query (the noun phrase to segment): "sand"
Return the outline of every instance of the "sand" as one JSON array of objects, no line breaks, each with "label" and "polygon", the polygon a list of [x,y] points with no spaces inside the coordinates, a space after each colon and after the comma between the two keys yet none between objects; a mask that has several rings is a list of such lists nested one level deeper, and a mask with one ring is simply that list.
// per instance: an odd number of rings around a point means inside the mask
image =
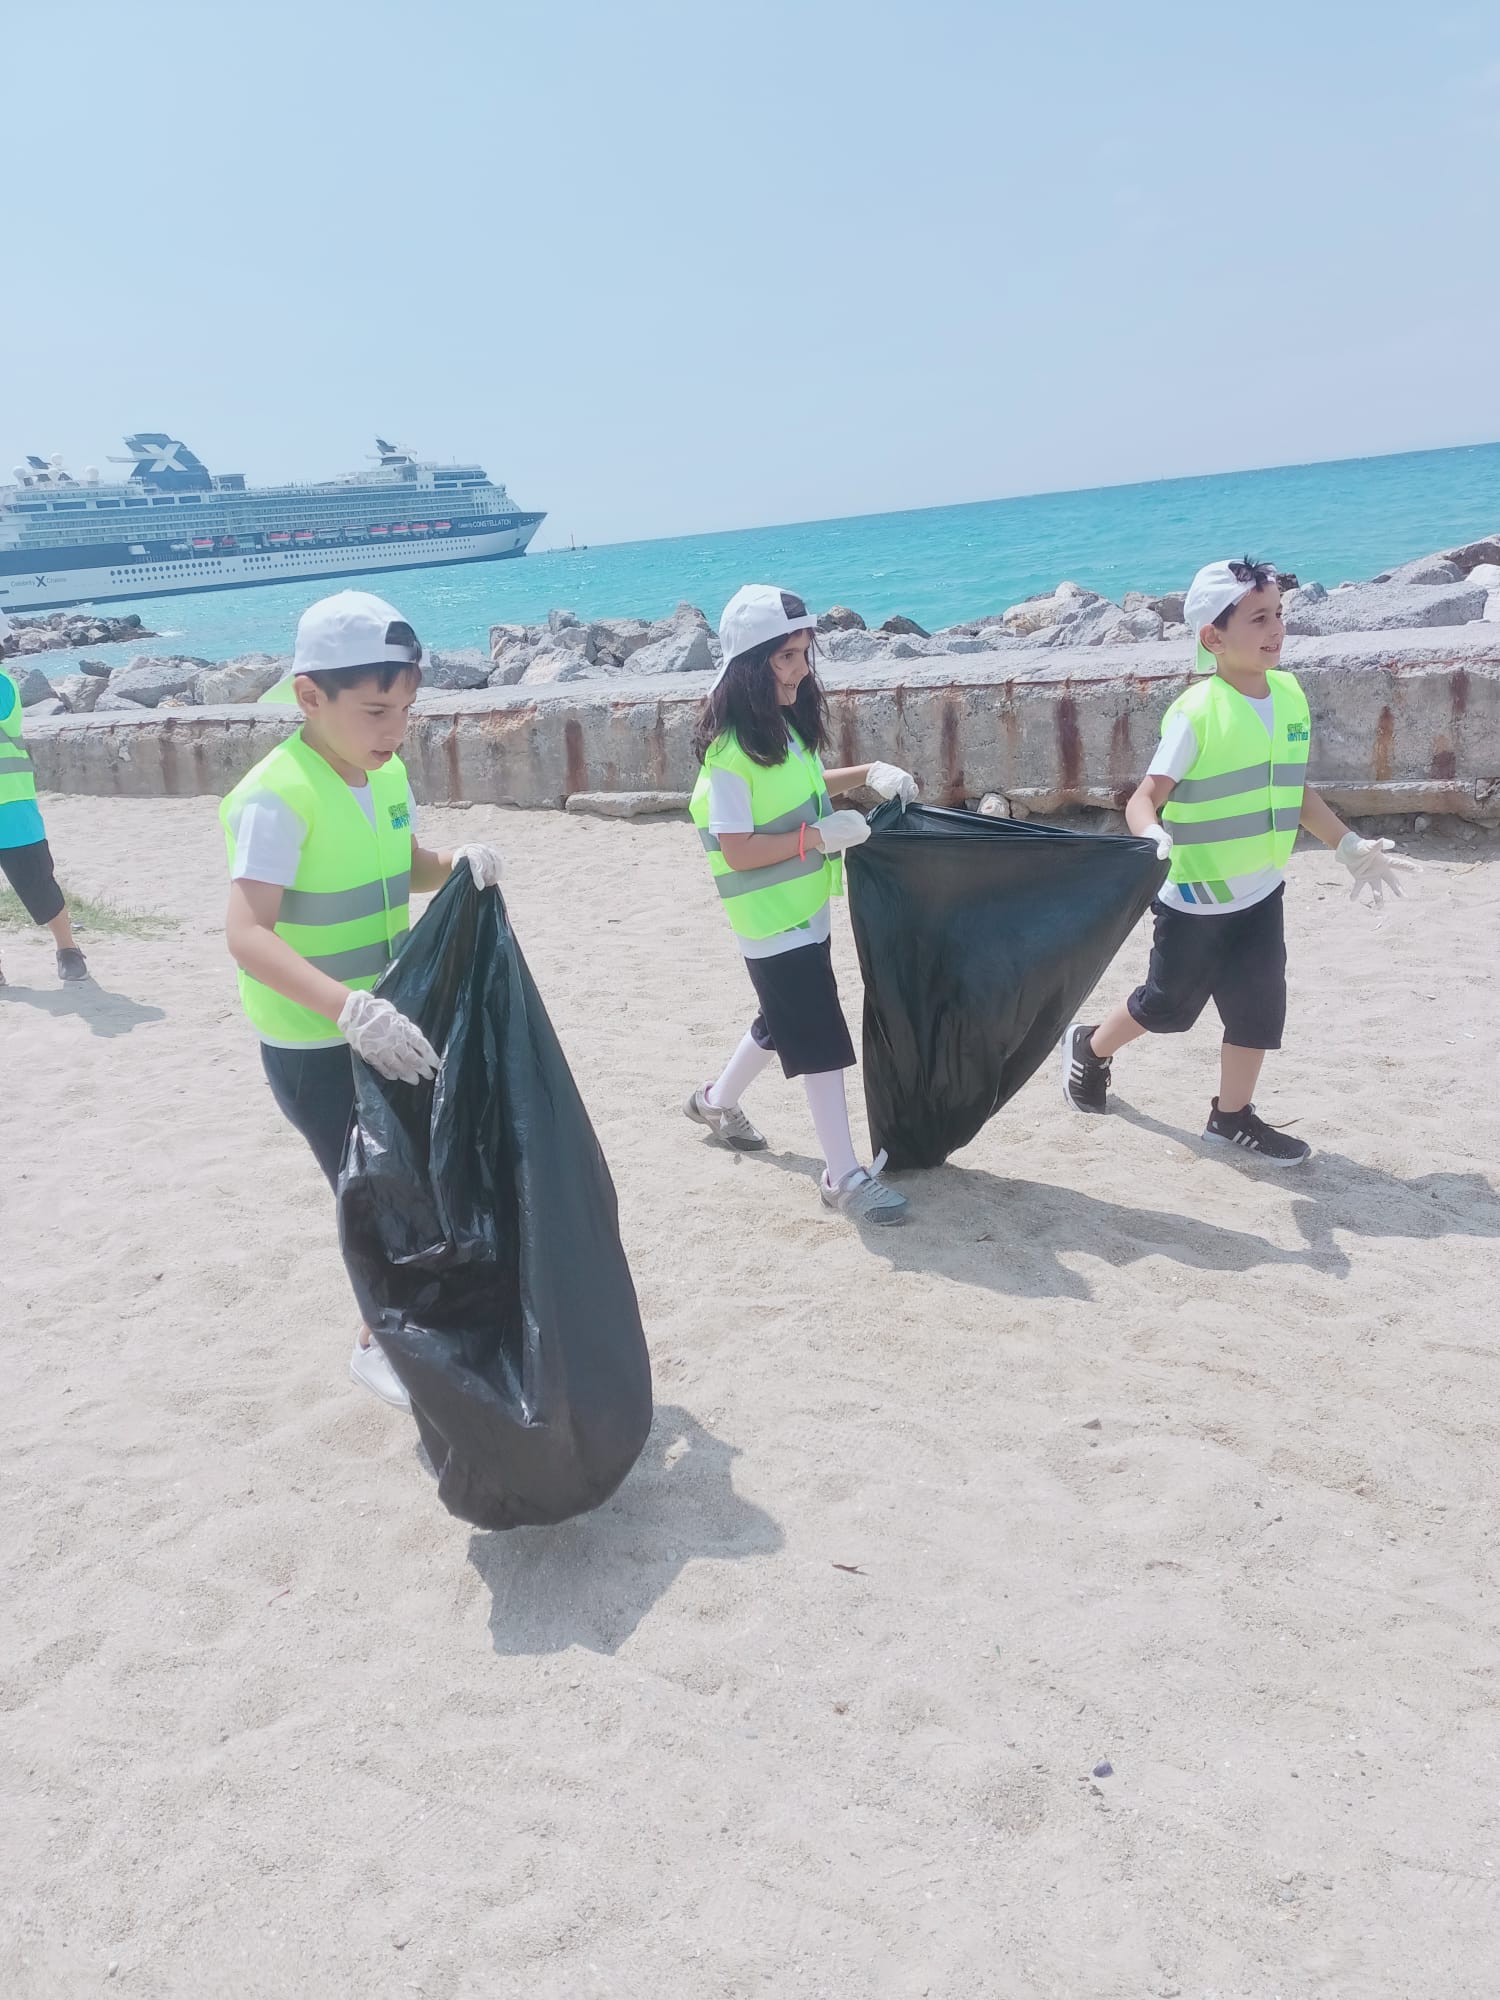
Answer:
[{"label": "sand", "polygon": [[[1497,1489],[1496,869],[1488,839],[1418,841],[1424,876],[1383,920],[1347,905],[1332,857],[1299,854],[1291,871],[1292,1026],[1260,1099],[1320,1149],[1299,1174],[1244,1167],[1194,1144],[1213,1084],[1215,1029],[1126,1051],[1109,1121],[1070,1117],[1047,1071],[948,1169],[908,1179],[912,1226],[872,1241],[818,1210],[806,1108],[778,1074],[749,1100],[775,1150],[753,1161],[714,1148],[679,1109],[745,1028],[750,992],[687,829],[473,809],[427,813],[428,837],[498,842],[516,924],[611,1161],[655,1362],[657,1425],[639,1468],[605,1510],[557,1530],[478,1534],[442,1512],[405,1420],[347,1381],[352,1320],[326,1187],[265,1089],[219,939],[224,862],[213,802],[45,801],[65,880],[175,921],[160,938],[88,937],[96,987],[58,989],[44,938],[3,935],[5,1392],[0,1407],[6,1620],[0,1633],[0,1990],[7,1994],[619,1997],[1240,1997],[1492,1996],[1500,1985]],[[1101,1002],[1136,983],[1142,937],[1111,968]],[[855,1018],[858,973],[842,912],[835,947]]]}]

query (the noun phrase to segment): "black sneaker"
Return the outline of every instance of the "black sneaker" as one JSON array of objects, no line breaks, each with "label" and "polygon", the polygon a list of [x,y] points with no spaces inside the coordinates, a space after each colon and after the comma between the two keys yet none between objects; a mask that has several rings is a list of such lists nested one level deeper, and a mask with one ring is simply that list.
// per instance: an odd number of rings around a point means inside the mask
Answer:
[{"label": "black sneaker", "polygon": [[1312,1149],[1306,1142],[1268,1124],[1254,1113],[1253,1104],[1233,1113],[1221,1112],[1216,1096],[1203,1137],[1207,1141],[1232,1145],[1275,1167],[1291,1167],[1304,1163],[1311,1155]]},{"label": "black sneaker", "polygon": [[1096,1025],[1074,1024],[1066,1033],[1061,1042],[1063,1092],[1065,1100],[1073,1110],[1084,1113],[1102,1114],[1107,1110],[1106,1095],[1111,1079],[1111,1063],[1093,1054],[1090,1044]]},{"label": "black sneaker", "polygon": [[58,949],[56,956],[57,973],[59,980],[65,983],[73,983],[86,980],[89,976],[84,953],[76,947]]}]

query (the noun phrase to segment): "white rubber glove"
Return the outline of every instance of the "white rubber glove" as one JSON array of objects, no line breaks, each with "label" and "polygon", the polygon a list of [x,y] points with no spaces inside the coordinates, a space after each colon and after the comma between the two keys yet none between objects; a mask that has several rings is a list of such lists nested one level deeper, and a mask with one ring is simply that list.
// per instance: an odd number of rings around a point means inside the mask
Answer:
[{"label": "white rubber glove", "polygon": [[835,812],[817,822],[817,830],[824,852],[830,855],[840,854],[850,848],[861,844],[870,837],[870,828],[863,815],[857,811],[850,809]]},{"label": "white rubber glove", "polygon": [[1351,831],[1343,837],[1335,851],[1337,859],[1349,870],[1353,879],[1350,894],[1351,900],[1357,900],[1364,889],[1369,887],[1373,906],[1383,906],[1384,891],[1387,887],[1399,898],[1403,894],[1395,871],[1420,872],[1415,863],[1395,855],[1395,843],[1388,839],[1366,840]]},{"label": "white rubber glove", "polygon": [[499,883],[502,867],[502,857],[497,849],[483,844],[463,844],[453,850],[452,861],[455,869],[464,864],[468,865],[476,889],[482,891]]},{"label": "white rubber glove", "polygon": [[899,798],[902,808],[908,807],[915,801],[919,787],[915,777],[903,769],[878,760],[869,766],[865,784],[885,799]]},{"label": "white rubber glove", "polygon": [[419,1029],[390,1002],[362,989],[351,992],[338,1017],[338,1026],[353,1050],[383,1077],[414,1084],[437,1073],[439,1058]]},{"label": "white rubber glove", "polygon": [[1153,822],[1143,829],[1139,837],[1155,841],[1158,861],[1167,861],[1173,852],[1173,839],[1169,832],[1158,823]]}]

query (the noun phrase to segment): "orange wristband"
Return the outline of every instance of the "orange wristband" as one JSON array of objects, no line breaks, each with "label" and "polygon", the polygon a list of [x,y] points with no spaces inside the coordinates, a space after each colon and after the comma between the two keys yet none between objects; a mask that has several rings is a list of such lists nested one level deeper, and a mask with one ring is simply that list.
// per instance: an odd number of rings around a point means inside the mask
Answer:
[{"label": "orange wristband", "polygon": [[799,859],[806,861],[806,840],[807,822],[802,822],[799,831]]}]

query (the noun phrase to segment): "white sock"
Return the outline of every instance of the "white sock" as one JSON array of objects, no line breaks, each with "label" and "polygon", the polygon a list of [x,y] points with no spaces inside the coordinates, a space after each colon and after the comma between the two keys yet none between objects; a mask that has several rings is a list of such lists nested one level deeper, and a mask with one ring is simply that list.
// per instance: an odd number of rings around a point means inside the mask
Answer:
[{"label": "white sock", "polygon": [[843,1070],[803,1075],[802,1080],[819,1143],[824,1153],[829,1184],[835,1186],[855,1170],[858,1164],[853,1147],[848,1118]]},{"label": "white sock", "polygon": [[705,1090],[707,1101],[713,1108],[728,1109],[738,1105],[744,1091],[759,1077],[774,1058],[774,1052],[760,1048],[748,1031],[719,1078]]}]

